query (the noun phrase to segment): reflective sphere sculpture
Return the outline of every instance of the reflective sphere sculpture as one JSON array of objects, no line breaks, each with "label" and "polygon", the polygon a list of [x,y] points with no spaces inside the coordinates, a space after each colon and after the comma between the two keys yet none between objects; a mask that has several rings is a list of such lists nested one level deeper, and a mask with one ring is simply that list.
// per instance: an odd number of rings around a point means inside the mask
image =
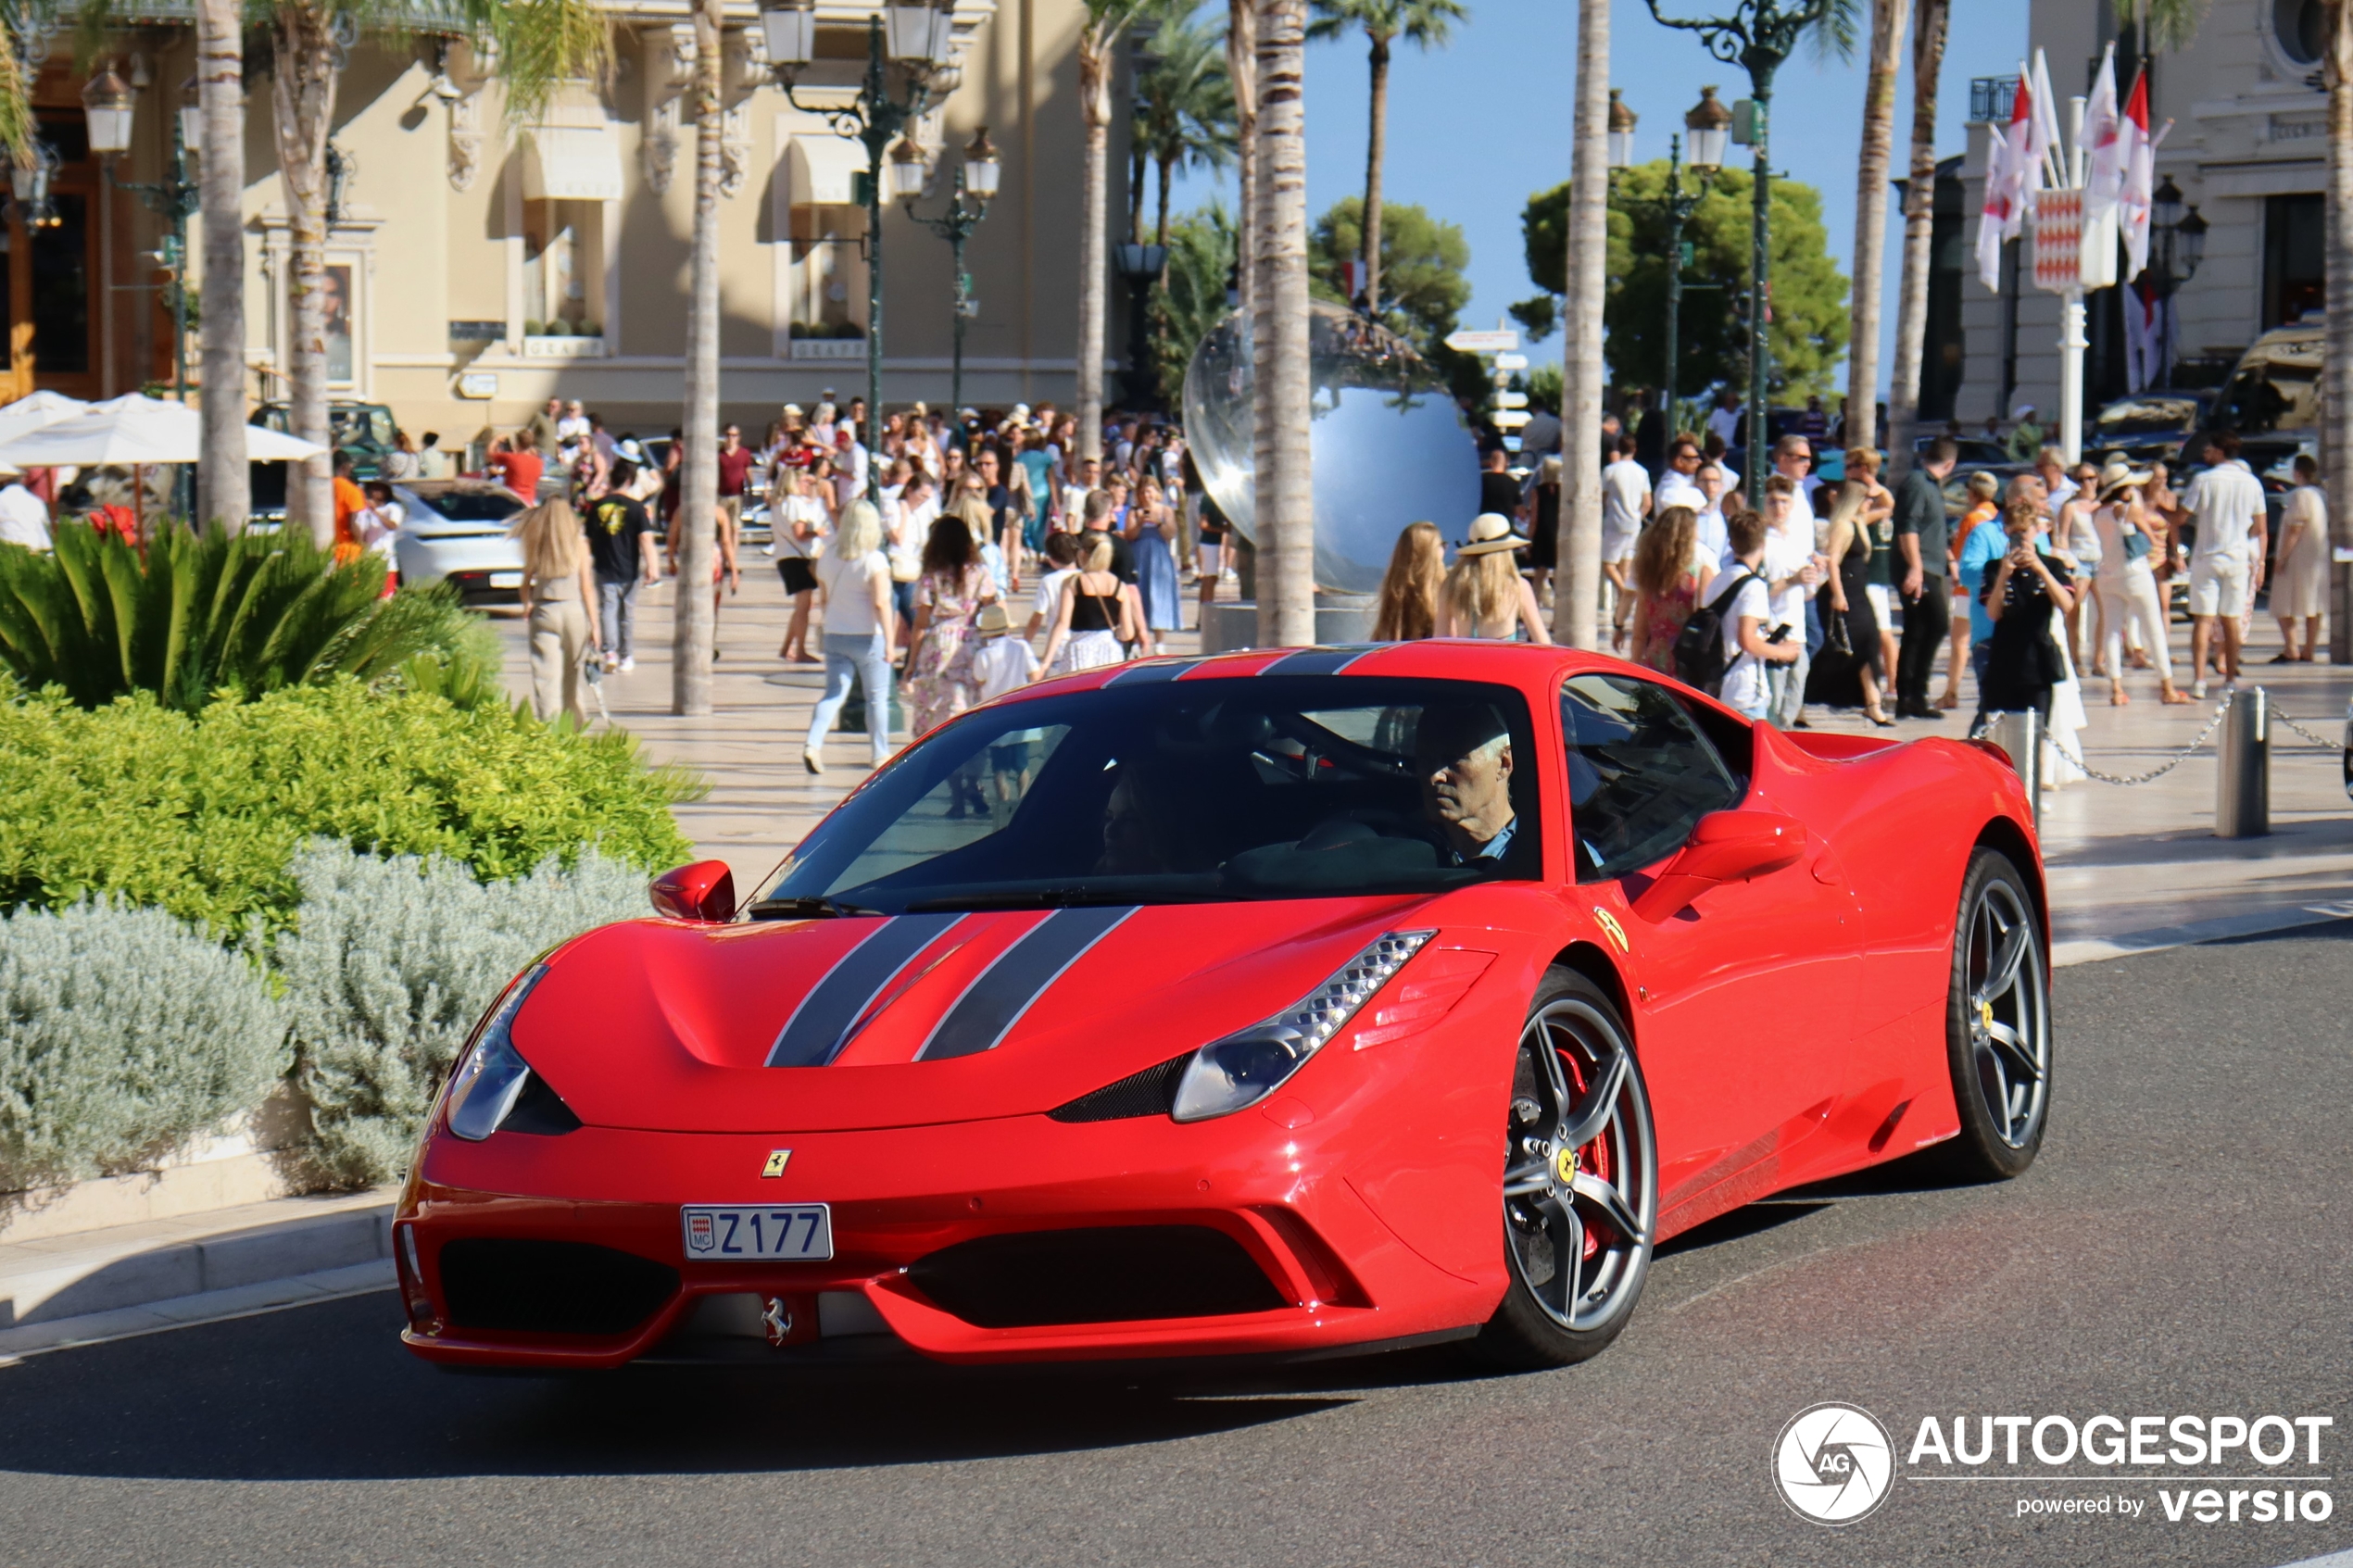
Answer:
[{"label": "reflective sphere sculpture", "polygon": [[[1479,481],[1476,442],[1443,382],[1412,346],[1396,334],[1338,306],[1317,301],[1311,306],[1312,450],[1315,586],[1325,592],[1363,596],[1377,592],[1400,531],[1417,520],[1436,522],[1450,547],[1462,543],[1478,507]],[[1187,371],[1182,398],[1186,435],[1208,492],[1242,536],[1255,542],[1251,337],[1239,315],[1229,315],[1203,337]]]}]

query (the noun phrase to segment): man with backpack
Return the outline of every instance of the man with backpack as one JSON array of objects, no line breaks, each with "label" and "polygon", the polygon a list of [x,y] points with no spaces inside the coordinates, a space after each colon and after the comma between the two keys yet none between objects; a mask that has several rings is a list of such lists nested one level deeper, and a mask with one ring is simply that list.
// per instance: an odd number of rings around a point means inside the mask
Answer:
[{"label": "man with backpack", "polygon": [[1774,641],[1768,633],[1772,616],[1764,568],[1768,529],[1762,516],[1745,510],[1727,521],[1730,562],[1719,579],[1728,584],[1689,616],[1673,647],[1677,674],[1689,684],[1715,695],[1753,721],[1766,720],[1772,697],[1765,666],[1791,663],[1799,656],[1799,646],[1786,639]]}]

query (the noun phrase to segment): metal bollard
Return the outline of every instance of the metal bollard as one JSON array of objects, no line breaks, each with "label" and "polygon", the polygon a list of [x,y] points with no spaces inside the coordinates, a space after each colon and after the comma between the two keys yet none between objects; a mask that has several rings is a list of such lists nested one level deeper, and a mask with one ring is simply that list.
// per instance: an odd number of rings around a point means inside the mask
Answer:
[{"label": "metal bollard", "polygon": [[2269,834],[2268,694],[2259,686],[2240,688],[2219,731],[2215,836],[2237,839]]},{"label": "metal bollard", "polygon": [[1994,715],[1985,733],[1987,739],[2006,751],[2023,784],[2039,830],[2043,785],[2043,725],[2040,714],[2031,709],[2020,711],[2002,711]]}]

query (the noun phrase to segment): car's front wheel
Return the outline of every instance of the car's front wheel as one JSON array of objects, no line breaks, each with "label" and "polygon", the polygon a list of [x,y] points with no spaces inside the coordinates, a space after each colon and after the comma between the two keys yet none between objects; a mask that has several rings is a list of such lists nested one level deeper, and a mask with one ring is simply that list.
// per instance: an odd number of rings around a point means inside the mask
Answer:
[{"label": "car's front wheel", "polygon": [[2002,1180],[2021,1174],[2035,1159],[2047,1124],[2052,1063],[2049,971],[2032,897],[2016,865],[1998,850],[1982,847],[1973,852],[1965,876],[1954,938],[1948,1007],[1948,1056],[1961,1128],[1948,1154],[1956,1173],[1967,1179]]},{"label": "car's front wheel", "polygon": [[1497,1364],[1526,1368],[1566,1365],[1591,1358],[1621,1333],[1642,1291],[1656,1225],[1655,1144],[1646,1088],[1629,1034],[1612,1001],[1592,980],[1572,971],[1554,970],[1537,992],[1519,1042],[1508,1107],[1503,1194],[1504,1244],[1513,1283],[1477,1342],[1479,1352]]}]

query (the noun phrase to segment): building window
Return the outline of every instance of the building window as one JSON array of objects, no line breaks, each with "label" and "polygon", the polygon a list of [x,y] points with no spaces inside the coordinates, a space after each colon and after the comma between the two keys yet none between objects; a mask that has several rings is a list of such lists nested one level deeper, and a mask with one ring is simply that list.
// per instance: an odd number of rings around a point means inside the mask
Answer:
[{"label": "building window", "polygon": [[530,336],[600,336],[603,331],[601,304],[604,298],[602,228],[604,218],[602,202],[580,200],[527,200],[523,205],[524,259],[522,309],[524,332]]},{"label": "building window", "polygon": [[2323,250],[2324,198],[2318,194],[2269,196],[2265,202],[2262,330],[2297,321],[2323,307],[2325,301]]},{"label": "building window", "polygon": [[2309,67],[2320,64],[2327,44],[2327,8],[2322,0],[2272,0],[2272,28],[2275,41],[2290,61],[2299,66]]},{"label": "building window", "polygon": [[791,268],[788,319],[791,336],[799,339],[862,338],[865,332],[866,307],[862,257],[865,214],[862,207],[830,203],[799,203],[790,207]]}]

